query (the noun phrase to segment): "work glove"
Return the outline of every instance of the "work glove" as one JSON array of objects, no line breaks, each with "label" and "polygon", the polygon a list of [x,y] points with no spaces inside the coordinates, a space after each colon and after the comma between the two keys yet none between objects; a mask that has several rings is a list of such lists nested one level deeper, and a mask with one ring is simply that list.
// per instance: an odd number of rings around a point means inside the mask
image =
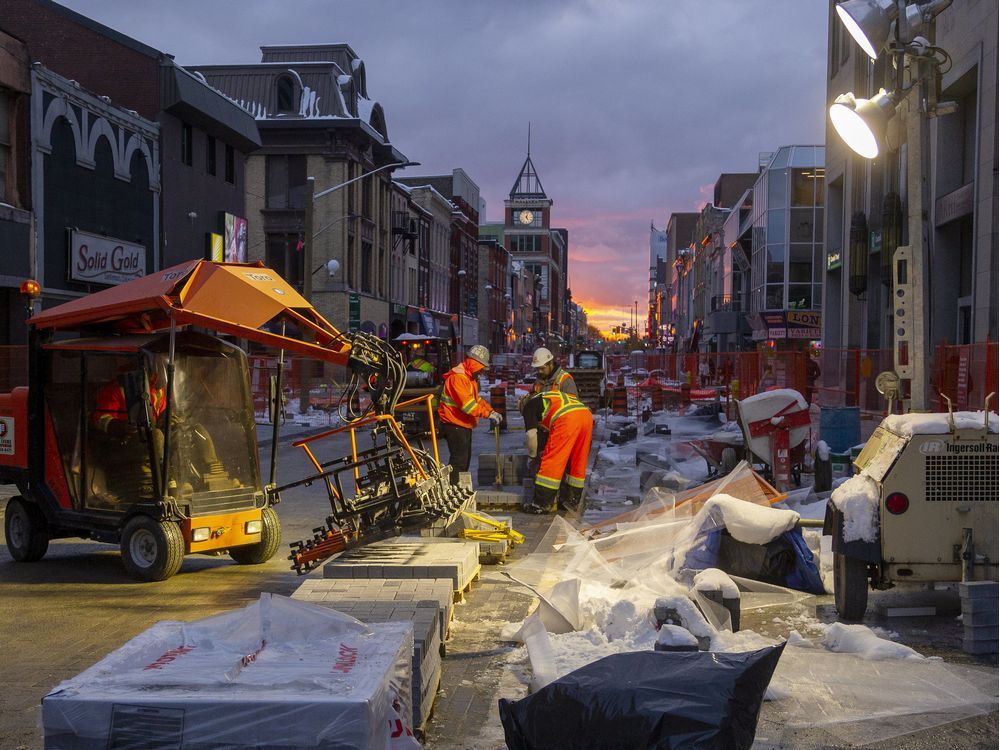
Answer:
[{"label": "work glove", "polygon": [[488,418],[494,427],[499,427],[503,420],[502,415],[496,411],[492,411]]},{"label": "work glove", "polygon": [[536,457],[538,444],[538,436],[537,429],[530,429],[525,431],[525,443],[528,455],[532,459]]},{"label": "work glove", "polygon": [[108,434],[113,437],[118,438],[125,438],[134,434],[136,430],[134,425],[126,420],[118,420],[116,419],[109,422],[108,427]]}]

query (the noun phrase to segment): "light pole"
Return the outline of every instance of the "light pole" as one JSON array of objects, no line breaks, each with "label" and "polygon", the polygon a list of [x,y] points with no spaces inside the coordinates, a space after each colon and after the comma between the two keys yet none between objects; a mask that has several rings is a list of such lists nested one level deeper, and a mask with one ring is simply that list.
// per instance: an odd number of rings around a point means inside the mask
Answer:
[{"label": "light pole", "polygon": [[[313,239],[338,221],[331,222],[317,232],[313,233],[314,213],[314,205],[315,201],[331,193],[377,173],[389,169],[419,166],[420,162],[408,161],[402,161],[383,165],[356,177],[315,193],[315,178],[311,176],[307,177],[306,186],[303,249],[303,296],[306,300],[311,302],[312,283],[312,274],[308,272],[312,268],[313,260]],[[348,218],[357,215],[349,214],[343,218]]]},{"label": "light pole", "polygon": [[457,350],[456,355],[464,354],[463,350],[464,340],[464,319],[463,315],[465,304],[465,281],[466,273],[465,269],[459,269],[457,273],[459,280],[459,295],[458,318],[459,329],[458,334]]},{"label": "light pole", "polygon": [[[893,92],[881,91],[871,99],[858,99],[852,92],[838,97],[828,111],[834,128],[852,150],[869,160],[876,157],[892,123],[906,134],[907,205],[909,245],[896,248],[893,258],[893,321],[895,369],[900,378],[910,380],[910,411],[928,411],[930,404],[927,362],[930,333],[930,237],[927,218],[930,207],[929,175],[929,118],[955,111],[954,102],[937,102],[941,65],[951,59],[943,49],[934,46],[934,17],[950,5],[953,0],[847,0],[835,6],[842,24],[873,61],[886,47],[895,57],[896,80]],[[889,120],[894,109],[897,118],[894,123]]]}]

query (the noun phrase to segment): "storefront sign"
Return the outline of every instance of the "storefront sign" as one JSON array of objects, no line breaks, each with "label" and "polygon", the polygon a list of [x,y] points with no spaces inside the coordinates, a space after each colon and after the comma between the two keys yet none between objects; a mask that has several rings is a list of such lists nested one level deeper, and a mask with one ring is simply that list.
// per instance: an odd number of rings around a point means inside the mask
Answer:
[{"label": "storefront sign", "polygon": [[821,338],[821,313],[817,311],[790,310],[785,312],[787,324],[787,338],[792,339],[806,339],[813,340]]},{"label": "storefront sign", "polygon": [[935,205],[935,226],[941,226],[962,217],[973,213],[974,203],[974,184],[970,182],[964,186],[939,198]]},{"label": "storefront sign", "polygon": [[360,331],[361,315],[360,293],[350,293],[349,298],[349,319],[348,323],[350,331],[355,332]]},{"label": "storefront sign", "polygon": [[69,280],[81,282],[114,285],[140,278],[146,274],[146,248],[141,245],[127,242],[114,238],[100,236],[71,229],[70,241]]}]

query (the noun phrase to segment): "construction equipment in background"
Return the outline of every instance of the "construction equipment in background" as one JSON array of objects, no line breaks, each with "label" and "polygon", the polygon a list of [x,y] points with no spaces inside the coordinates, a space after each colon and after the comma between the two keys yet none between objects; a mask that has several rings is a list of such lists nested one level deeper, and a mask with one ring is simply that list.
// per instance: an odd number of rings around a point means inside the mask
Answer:
[{"label": "construction equipment in background", "polygon": [[579,399],[595,412],[605,404],[601,403],[602,386],[605,377],[603,352],[592,350],[586,350],[570,354],[570,367],[564,368],[567,373],[571,375],[576,383]]},{"label": "construction equipment in background", "polygon": [[[406,366],[406,384],[400,396],[400,402],[411,402],[411,406],[401,408],[398,404],[396,415],[408,435],[426,435],[430,427],[427,414],[416,399],[429,394],[436,397],[440,394],[444,376],[454,365],[451,343],[447,338],[404,333],[391,340],[398,349]],[[414,362],[423,360],[424,365],[418,368],[411,366]]]},{"label": "construction equipment in background", "polygon": [[[16,484],[21,494],[9,500],[5,515],[7,547],[15,561],[41,560],[52,538],[81,537],[119,545],[127,572],[143,581],[165,580],[179,570],[185,553],[229,553],[238,563],[257,564],[272,558],[280,543],[280,524],[273,508],[285,488],[326,478],[333,510],[324,532],[326,555],[437,518],[457,503],[437,456],[411,447],[393,415],[406,381],[400,353],[370,333],[340,333],[278,274],[259,263],[243,264],[193,260],[54,307],[29,318],[29,387],[0,395],[0,483]],[[247,358],[243,351],[217,337],[195,332],[191,328],[211,331],[345,367],[350,377],[338,404],[341,418],[352,431],[352,457],[317,465],[317,475],[281,488],[275,484],[280,419],[273,418],[270,480],[261,481]],[[310,543],[297,543],[292,554],[293,567],[300,573],[318,564],[319,554]],[[354,431],[364,425],[371,434],[372,449],[358,453]],[[278,413],[282,366],[270,384],[272,418]],[[346,469],[353,473],[354,488],[328,480]],[[119,413],[112,414],[100,393],[111,387]],[[351,406],[363,388],[371,398],[363,412]],[[31,300],[38,293],[38,285],[31,281],[22,287]],[[114,432],[103,430],[109,418],[117,422]]]}]

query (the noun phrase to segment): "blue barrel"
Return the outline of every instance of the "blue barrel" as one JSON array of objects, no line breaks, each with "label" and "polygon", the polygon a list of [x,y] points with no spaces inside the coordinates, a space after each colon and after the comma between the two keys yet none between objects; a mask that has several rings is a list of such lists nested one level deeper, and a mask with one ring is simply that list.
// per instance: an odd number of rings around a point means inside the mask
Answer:
[{"label": "blue barrel", "polygon": [[832,451],[839,453],[848,453],[851,447],[859,443],[860,439],[860,407],[821,407],[820,424],[820,439],[825,441]]}]

